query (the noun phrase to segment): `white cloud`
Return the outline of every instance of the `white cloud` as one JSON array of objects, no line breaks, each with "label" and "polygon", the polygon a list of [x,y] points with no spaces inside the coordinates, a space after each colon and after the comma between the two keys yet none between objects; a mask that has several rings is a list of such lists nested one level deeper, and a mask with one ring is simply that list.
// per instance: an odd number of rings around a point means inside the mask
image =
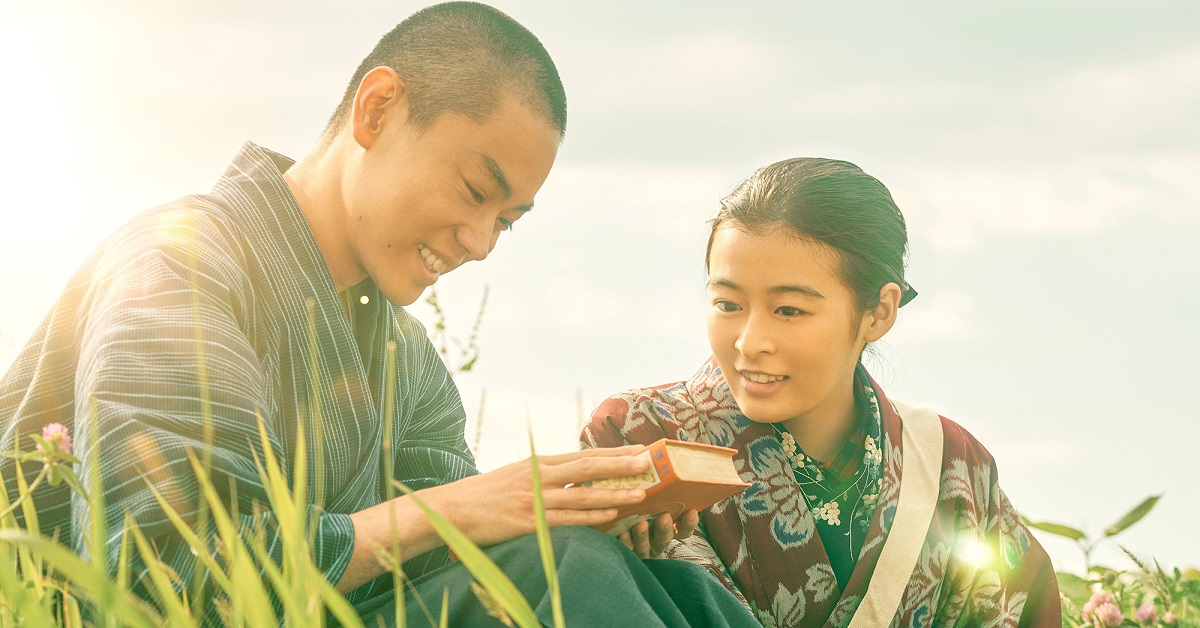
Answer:
[{"label": "white cloud", "polygon": [[[663,39],[622,42],[620,46],[597,46],[574,50],[564,50],[559,61],[564,76],[588,76],[588,81],[577,81],[571,85],[574,100],[585,107],[656,108],[683,106],[696,109],[710,108],[715,103],[731,103],[737,101],[737,95],[756,86],[767,85],[780,76],[781,56],[769,47],[731,33],[715,31],[688,35],[666,34]],[[668,100],[656,102],[644,100],[655,96]],[[638,100],[630,99],[630,94],[638,96]]]},{"label": "white cloud", "polygon": [[910,164],[897,174],[893,192],[909,220],[910,233],[918,233],[938,247],[949,250],[974,248],[982,238],[1004,234],[1055,236],[1092,233],[1110,229],[1131,218],[1152,218],[1169,221],[1193,220],[1200,216],[1200,180],[1194,173],[1200,170],[1200,157],[1192,155],[1144,157],[1138,154],[1108,158],[1079,157],[1055,163],[1035,162],[1004,166],[956,166],[952,164]]},{"label": "white cloud", "polygon": [[716,213],[720,201],[748,172],[740,173],[714,168],[691,168],[680,165],[611,162],[587,163],[564,161],[553,173],[538,197],[538,204],[563,209],[575,220],[601,228],[613,229],[632,238],[642,235],[671,240],[693,240],[707,233],[706,220]]},{"label": "white cloud", "polygon": [[1134,139],[1152,130],[1164,128],[1194,127],[1197,108],[1200,104],[1200,46],[1142,61],[1084,68],[1025,100],[1024,108],[1039,114],[1062,131],[1084,135],[1093,134],[1107,142]]}]

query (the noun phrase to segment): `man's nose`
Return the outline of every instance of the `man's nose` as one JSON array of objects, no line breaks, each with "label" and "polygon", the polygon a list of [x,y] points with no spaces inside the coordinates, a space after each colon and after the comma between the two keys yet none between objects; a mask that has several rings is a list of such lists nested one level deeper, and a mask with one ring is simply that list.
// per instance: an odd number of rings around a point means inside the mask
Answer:
[{"label": "man's nose", "polygon": [[460,226],[456,231],[456,238],[465,253],[462,262],[471,261],[481,261],[485,259],[492,249],[495,239],[495,220],[487,216]]}]

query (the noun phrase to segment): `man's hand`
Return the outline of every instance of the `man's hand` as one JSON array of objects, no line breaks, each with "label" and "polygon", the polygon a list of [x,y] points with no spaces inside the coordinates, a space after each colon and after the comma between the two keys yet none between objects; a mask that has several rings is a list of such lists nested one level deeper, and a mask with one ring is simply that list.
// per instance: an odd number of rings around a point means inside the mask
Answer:
[{"label": "man's hand", "polygon": [[[634,445],[617,448],[593,449],[539,458],[547,523],[551,527],[573,525],[594,526],[614,520],[619,507],[641,502],[645,496],[644,489],[611,489],[576,486],[591,480],[642,473],[650,463],[643,457],[634,457],[645,447]],[[481,547],[496,544],[535,532],[531,466],[529,459],[489,472],[421,491],[419,496]]]},{"label": "man's hand", "polygon": [[[476,544],[485,547],[535,532],[531,462],[527,459],[493,471],[416,492],[421,500],[452,523]],[[616,518],[619,507],[641,502],[646,497],[643,489],[612,489],[572,486],[598,479],[642,473],[650,466],[647,458],[632,455],[644,450],[644,446],[632,445],[618,448],[591,449],[560,455],[539,457],[547,522],[552,527],[575,525],[593,526],[610,522]],[[340,591],[348,591],[381,574],[383,569],[375,558],[376,547],[390,547],[394,535],[404,556],[414,556],[443,544],[410,496],[400,496],[390,501],[350,514],[355,540],[351,561],[337,586]]]},{"label": "man's hand", "polygon": [[699,522],[697,510],[689,510],[681,514],[678,522],[674,522],[670,514],[661,514],[654,519],[653,523],[643,520],[636,524],[628,531],[617,538],[633,551],[641,558],[661,558],[669,543],[674,539],[681,539],[692,535]]}]

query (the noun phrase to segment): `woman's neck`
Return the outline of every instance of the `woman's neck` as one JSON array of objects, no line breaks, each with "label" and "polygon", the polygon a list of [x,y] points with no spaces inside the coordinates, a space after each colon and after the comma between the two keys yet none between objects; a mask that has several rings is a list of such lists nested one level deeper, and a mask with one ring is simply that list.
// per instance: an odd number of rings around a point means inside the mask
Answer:
[{"label": "woman's neck", "polygon": [[807,413],[784,421],[784,425],[802,450],[809,456],[821,462],[827,462],[833,459],[841,450],[853,432],[857,422],[858,412],[854,391],[855,379],[852,375],[849,381],[833,390],[830,395]]}]

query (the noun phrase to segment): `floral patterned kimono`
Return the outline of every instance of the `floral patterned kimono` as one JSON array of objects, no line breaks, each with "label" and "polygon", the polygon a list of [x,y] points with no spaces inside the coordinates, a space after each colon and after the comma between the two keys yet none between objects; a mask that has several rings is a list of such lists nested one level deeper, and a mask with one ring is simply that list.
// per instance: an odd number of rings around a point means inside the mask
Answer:
[{"label": "floral patterned kimono", "polygon": [[717,363],[712,358],[686,382],[629,391],[611,397],[599,407],[580,438],[585,447],[608,447],[634,443],[648,444],[665,437],[735,448],[738,473],[751,487],[701,513],[701,524],[694,536],[671,543],[666,556],[702,564],[746,602],[765,626],[847,626],[874,577],[902,577],[908,581],[891,626],[1061,626],[1061,613],[1056,579],[1048,556],[1029,533],[999,487],[995,462],[985,448],[957,424],[941,417],[943,436],[942,472],[936,508],[912,574],[874,573],[895,516],[902,470],[901,418],[876,384],[860,368],[858,401],[862,415],[851,442],[860,438],[858,470],[834,489],[837,496],[815,489],[823,467],[801,453],[785,430],[751,421],[740,412]]}]

